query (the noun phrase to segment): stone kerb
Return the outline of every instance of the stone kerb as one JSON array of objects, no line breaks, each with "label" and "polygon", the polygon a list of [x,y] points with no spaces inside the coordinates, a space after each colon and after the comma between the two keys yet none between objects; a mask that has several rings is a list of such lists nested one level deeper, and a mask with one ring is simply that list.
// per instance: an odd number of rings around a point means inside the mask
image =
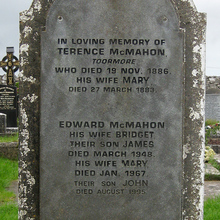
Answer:
[{"label": "stone kerb", "polygon": [[0,143],[0,154],[2,157],[7,158],[11,160],[17,160],[18,158],[18,143],[16,142],[11,142],[7,143]]}]

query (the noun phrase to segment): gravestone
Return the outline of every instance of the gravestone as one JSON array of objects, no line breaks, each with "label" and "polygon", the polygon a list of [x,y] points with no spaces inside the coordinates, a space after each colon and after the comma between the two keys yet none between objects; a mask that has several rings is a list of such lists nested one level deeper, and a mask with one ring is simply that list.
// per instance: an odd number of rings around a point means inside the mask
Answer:
[{"label": "gravestone", "polygon": [[[205,117],[206,119],[210,119],[219,121],[220,119],[220,90],[219,88],[214,86],[210,88],[210,83],[206,86],[208,87],[206,91],[205,102]],[[209,79],[208,83],[210,81]],[[217,83],[217,78],[216,81]]]},{"label": "gravestone", "polygon": [[201,220],[203,213],[203,172],[204,138],[202,134],[204,117],[204,74],[202,66],[204,47],[205,15],[197,12],[191,1],[149,0],[130,1],[126,0],[114,1],[101,0],[89,1],[34,1],[30,9],[20,14],[21,28],[21,56],[20,121],[20,126],[19,219],[33,218],[38,219],[185,219],[193,218]]},{"label": "gravestone", "polygon": [[0,112],[6,114],[7,116],[7,127],[17,127],[17,88],[12,86],[4,85],[0,85]]},{"label": "gravestone", "polygon": [[6,132],[6,128],[7,122],[6,124],[7,116],[8,115],[1,113],[0,114],[0,133],[3,134]]},{"label": "gravestone", "polygon": [[14,86],[15,85],[14,74],[19,68],[19,62],[17,57],[13,55],[14,51],[14,47],[7,47],[6,50],[7,54],[0,62],[0,66],[7,74],[7,85],[12,86]]},{"label": "gravestone", "polygon": [[0,62],[0,66],[7,74],[7,86],[5,85],[0,85],[0,111],[1,113],[5,113],[7,116],[7,127],[17,127],[17,114],[18,110],[17,105],[17,88],[13,85],[15,85],[14,80],[14,74],[19,68],[19,62],[17,57],[13,55],[14,51],[14,47],[7,47],[6,49],[7,55]]},{"label": "gravestone", "polygon": [[220,121],[220,94],[206,94],[206,98],[205,111],[205,118],[207,119],[211,119],[215,120]]}]

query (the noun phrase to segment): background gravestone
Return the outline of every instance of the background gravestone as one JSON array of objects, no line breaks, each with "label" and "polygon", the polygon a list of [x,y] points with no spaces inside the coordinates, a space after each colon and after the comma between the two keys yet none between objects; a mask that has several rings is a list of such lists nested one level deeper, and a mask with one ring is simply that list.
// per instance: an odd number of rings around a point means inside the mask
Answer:
[{"label": "background gravestone", "polygon": [[4,133],[3,134],[6,132],[6,128],[7,122],[6,123],[7,117],[7,115],[2,113],[0,113],[0,133]]},{"label": "background gravestone", "polygon": [[6,114],[7,116],[7,127],[17,127],[17,88],[12,86],[4,85],[0,85],[0,112]]},{"label": "background gravestone", "polygon": [[90,2],[84,1],[57,1],[46,2],[42,1],[34,1],[29,11],[21,13],[21,70],[22,76],[20,85],[21,115],[20,149],[19,218],[64,219],[149,219],[175,219],[190,218],[201,219],[203,214],[203,150],[204,136],[200,134],[203,129],[204,115],[204,87],[202,63],[204,44],[205,16],[197,12],[190,1],[168,1],[164,0],[150,1],[113,1],[99,0]]},{"label": "background gravestone", "polygon": [[220,78],[218,77],[207,77],[206,80],[206,97],[205,108],[205,118],[207,119],[211,119],[219,121],[220,119],[220,86],[219,88]]},{"label": "background gravestone", "polygon": [[219,121],[220,119],[220,93],[218,94],[206,94],[206,98],[205,111],[205,118],[207,119],[211,119]]}]

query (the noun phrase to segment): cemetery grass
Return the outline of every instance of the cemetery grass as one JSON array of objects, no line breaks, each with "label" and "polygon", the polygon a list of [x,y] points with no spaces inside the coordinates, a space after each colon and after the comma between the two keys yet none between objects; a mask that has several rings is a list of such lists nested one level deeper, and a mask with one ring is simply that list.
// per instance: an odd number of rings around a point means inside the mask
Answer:
[{"label": "cemetery grass", "polygon": [[10,185],[11,181],[16,180],[18,177],[18,162],[16,161],[12,161],[8,159],[2,158],[0,156],[0,219],[9,220],[13,220],[18,218],[18,209],[17,205],[15,201],[16,195],[12,192],[7,191],[6,188]]},{"label": "cemetery grass", "polygon": [[220,164],[214,159],[210,159],[209,162],[213,167],[220,171]]},{"label": "cemetery grass", "polygon": [[18,142],[18,133],[15,133],[17,134],[13,134],[8,136],[0,136],[0,141],[1,143],[5,142],[9,143],[7,142]]},{"label": "cemetery grass", "polygon": [[220,196],[218,196],[214,198],[208,198],[204,203],[204,220],[215,220],[220,219]]}]

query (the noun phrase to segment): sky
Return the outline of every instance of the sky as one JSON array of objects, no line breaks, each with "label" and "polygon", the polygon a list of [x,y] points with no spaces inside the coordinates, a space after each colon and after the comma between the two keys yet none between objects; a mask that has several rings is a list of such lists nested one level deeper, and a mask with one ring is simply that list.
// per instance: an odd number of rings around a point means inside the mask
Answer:
[{"label": "sky", "polygon": [[[220,18],[220,11],[219,13],[220,5],[220,0],[194,0],[194,4],[195,4],[198,11],[207,13],[207,22],[206,45],[206,76],[220,76],[220,30],[219,26]],[[0,0],[0,35],[0,59],[1,61],[6,54],[6,47],[14,47],[15,51],[14,55],[18,57],[19,55],[19,12],[29,9],[33,0]],[[4,74],[3,69],[0,69],[0,75]]]}]

